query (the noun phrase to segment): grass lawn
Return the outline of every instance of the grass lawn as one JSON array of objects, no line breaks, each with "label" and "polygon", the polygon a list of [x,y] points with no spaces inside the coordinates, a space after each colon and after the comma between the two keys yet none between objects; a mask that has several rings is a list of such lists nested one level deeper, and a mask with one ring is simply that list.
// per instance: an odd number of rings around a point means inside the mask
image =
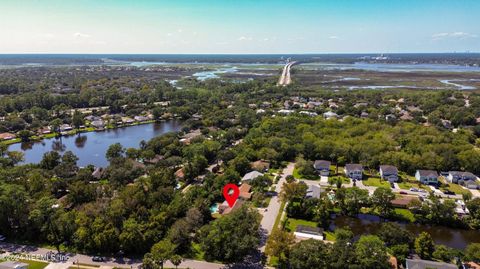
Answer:
[{"label": "grass lawn", "polygon": [[289,218],[286,221],[285,229],[290,232],[294,232],[295,231],[297,226],[300,225],[311,227],[317,227],[317,223],[316,222],[299,219]]},{"label": "grass lawn", "polygon": [[384,181],[379,178],[373,177],[371,177],[366,180],[363,180],[363,184],[367,186],[381,187],[390,188],[391,188],[389,183],[388,181]]},{"label": "grass lawn", "polygon": [[317,175],[311,176],[313,175],[307,176],[300,174],[297,168],[294,168],[293,173],[294,178],[299,179],[317,180],[318,180],[321,178]]},{"label": "grass lawn", "polygon": [[415,216],[414,215],[410,210],[406,209],[399,208],[395,208],[394,211],[394,213],[404,220],[407,220],[411,222],[415,222],[416,220]]},{"label": "grass lawn", "polygon": [[335,241],[336,239],[334,232],[328,231],[324,231],[325,235],[325,240],[328,241]]},{"label": "grass lawn", "polygon": [[450,183],[443,178],[444,177],[439,177],[439,180],[442,184],[441,188],[440,186],[441,191],[448,190],[460,195],[471,193],[469,190],[463,188],[459,185],[454,183]]},{"label": "grass lawn", "polygon": [[186,258],[189,258],[197,260],[205,260],[204,257],[205,252],[202,250],[200,244],[193,242],[192,242],[190,251],[187,255]]},{"label": "grass lawn", "polygon": [[415,188],[419,189],[419,188],[423,189],[428,190],[427,187],[422,184],[418,182],[419,183],[405,182],[401,182],[397,185],[402,189],[409,190],[411,188]]},{"label": "grass lawn", "polygon": [[28,269],[42,269],[46,267],[49,263],[37,261],[25,260],[18,260],[21,262],[29,264]]}]

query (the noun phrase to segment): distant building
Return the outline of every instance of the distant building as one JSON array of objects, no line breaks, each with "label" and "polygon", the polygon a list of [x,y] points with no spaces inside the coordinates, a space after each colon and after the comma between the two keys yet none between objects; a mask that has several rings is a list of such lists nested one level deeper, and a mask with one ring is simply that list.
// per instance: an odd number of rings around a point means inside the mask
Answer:
[{"label": "distant building", "polygon": [[338,118],[338,114],[335,113],[331,111],[330,111],[323,113],[323,116],[325,119]]},{"label": "distant building", "polygon": [[438,174],[436,171],[430,170],[417,170],[415,176],[415,178],[419,181],[424,184],[429,184],[434,185],[438,184]]},{"label": "distant building", "polygon": [[251,187],[250,185],[246,183],[242,183],[240,187],[239,186],[239,190],[240,192],[239,197],[244,200],[248,200],[251,199],[252,195],[251,191],[250,193]]},{"label": "distant building", "polygon": [[322,176],[329,176],[331,162],[330,161],[322,160],[316,160],[313,165],[316,171]]},{"label": "distant building", "polygon": [[344,171],[346,176],[349,178],[356,180],[361,180],[363,177],[363,166],[360,164],[346,164],[345,167]]},{"label": "distant building", "polygon": [[246,181],[244,182],[249,182],[254,179],[258,177],[263,176],[264,174],[257,171],[252,171],[244,175],[241,181],[243,182]]},{"label": "distant building", "polygon": [[323,240],[324,238],[323,234],[324,232],[322,228],[305,226],[303,225],[298,225],[294,233],[295,236],[300,239],[308,239]]},{"label": "distant building", "polygon": [[91,122],[91,126],[92,126],[97,129],[104,129],[105,125],[105,122],[102,120],[96,120]]},{"label": "distant building", "polygon": [[16,138],[16,135],[11,133],[0,133],[0,140],[10,140]]},{"label": "distant building", "polygon": [[406,269],[458,269],[458,266],[448,263],[431,261],[427,260],[415,259],[416,260],[410,259],[406,259]]},{"label": "distant building", "polygon": [[252,169],[253,169],[260,172],[264,172],[268,171],[270,167],[270,163],[266,161],[260,160],[250,163]]},{"label": "distant building", "polygon": [[398,170],[395,166],[389,165],[381,165],[379,169],[380,175],[382,179],[387,180],[390,182],[397,182],[398,180]]}]

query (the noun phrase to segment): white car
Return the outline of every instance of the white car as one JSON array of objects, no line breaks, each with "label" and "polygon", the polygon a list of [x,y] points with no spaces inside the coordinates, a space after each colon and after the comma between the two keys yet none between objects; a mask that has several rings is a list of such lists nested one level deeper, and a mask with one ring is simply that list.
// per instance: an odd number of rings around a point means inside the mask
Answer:
[{"label": "white car", "polygon": [[410,191],[414,192],[418,192],[418,189],[416,188],[410,188]]}]

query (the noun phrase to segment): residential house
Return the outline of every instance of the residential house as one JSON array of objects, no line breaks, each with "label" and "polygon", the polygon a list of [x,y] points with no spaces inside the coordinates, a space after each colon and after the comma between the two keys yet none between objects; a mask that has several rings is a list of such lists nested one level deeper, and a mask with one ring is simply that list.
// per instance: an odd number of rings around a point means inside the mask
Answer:
[{"label": "residential house", "polygon": [[316,160],[313,165],[316,171],[322,176],[329,176],[331,162],[330,161],[322,160]]},{"label": "residential house", "polygon": [[320,186],[314,185],[308,185],[308,188],[305,197],[308,198],[320,198],[321,189]]},{"label": "residential house", "polygon": [[239,198],[244,199],[242,200],[247,200],[251,199],[252,195],[251,191],[250,193],[251,187],[250,185],[246,183],[242,183],[240,187],[239,188],[240,193],[239,194]]},{"label": "residential house", "polygon": [[345,167],[344,171],[346,176],[349,178],[356,180],[361,180],[363,176],[363,166],[360,164],[346,164]]},{"label": "residential house", "polygon": [[402,195],[404,196],[399,196],[395,198],[395,199],[391,201],[392,206],[398,208],[408,208],[409,204],[411,204],[413,200],[414,201],[418,201],[418,199],[416,196],[412,196]]},{"label": "residential house", "polygon": [[436,171],[430,170],[417,170],[415,176],[415,178],[419,181],[424,184],[429,184],[434,185],[438,184],[438,174]]},{"label": "residential house", "polygon": [[330,111],[323,113],[323,116],[325,119],[338,118],[338,114],[335,113],[331,111]]},{"label": "residential house", "polygon": [[149,120],[148,117],[142,116],[135,116],[134,119],[135,121],[140,122],[148,121]]},{"label": "residential house", "polygon": [[244,175],[242,179],[240,180],[243,182],[249,182],[254,179],[258,177],[263,176],[264,174],[257,171],[252,171]]},{"label": "residential house", "polygon": [[294,111],[292,110],[282,109],[277,112],[280,114],[289,115],[293,113]]},{"label": "residential house", "polygon": [[427,260],[415,259],[406,259],[406,265],[405,269],[458,269],[458,266],[448,263],[432,261]]},{"label": "residential house", "polygon": [[73,130],[73,127],[71,125],[67,124],[62,124],[60,127],[60,131],[63,132],[65,132]]},{"label": "residential house", "polygon": [[381,165],[379,169],[380,175],[383,180],[387,180],[390,182],[397,182],[398,180],[398,170],[395,166],[389,165]]},{"label": "residential house", "polygon": [[7,132],[5,133],[0,133],[0,140],[8,140],[15,139],[16,137],[16,135],[11,133],[7,133]]},{"label": "residential house", "polygon": [[469,172],[453,171],[449,171],[447,176],[446,178],[449,182],[458,184],[463,183],[462,185],[467,185],[469,181],[470,182],[475,182],[477,179],[477,177],[473,174]]},{"label": "residential house", "polygon": [[96,167],[92,174],[92,177],[97,180],[101,180],[104,175],[104,171],[105,172],[103,168],[101,167]]},{"label": "residential house", "polygon": [[368,113],[364,111],[362,113],[361,111],[360,117],[363,118],[368,118],[369,117],[369,113]]},{"label": "residential house", "polygon": [[97,129],[104,129],[105,127],[105,122],[102,120],[96,120],[91,122],[91,126],[92,126]]},{"label": "residential house", "polygon": [[244,200],[240,199],[237,199],[232,207],[229,206],[227,201],[225,201],[221,204],[218,207],[218,212],[223,215],[226,215],[237,209],[241,208],[244,203]]},{"label": "residential house", "polygon": [[5,261],[0,263],[0,269],[27,269],[29,265],[28,264],[16,261]]},{"label": "residential house", "polygon": [[250,163],[251,168],[255,170],[260,172],[264,172],[268,171],[270,167],[270,163],[267,161],[261,160],[260,160]]},{"label": "residential house", "polygon": [[177,170],[174,174],[177,180],[181,180],[185,177],[184,170],[185,169],[181,168]]},{"label": "residential house", "polygon": [[308,239],[323,240],[324,238],[323,234],[324,232],[322,228],[305,226],[303,225],[297,225],[296,229],[294,233],[295,236],[300,239]]},{"label": "residential house", "polygon": [[51,132],[51,128],[47,126],[48,127],[43,127],[38,130],[37,133],[41,135],[50,134]]}]

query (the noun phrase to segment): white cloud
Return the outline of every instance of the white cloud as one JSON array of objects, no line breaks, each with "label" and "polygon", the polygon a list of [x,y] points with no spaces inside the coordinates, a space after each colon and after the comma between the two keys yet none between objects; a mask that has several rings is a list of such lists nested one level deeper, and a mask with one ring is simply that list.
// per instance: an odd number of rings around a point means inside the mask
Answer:
[{"label": "white cloud", "polygon": [[333,36],[329,36],[329,39],[339,39],[339,37],[334,35]]},{"label": "white cloud", "polygon": [[91,36],[91,35],[83,33],[77,32],[78,33],[74,33],[73,36],[76,38],[90,38]]},{"label": "white cloud", "polygon": [[250,41],[254,38],[251,37],[248,37],[242,36],[237,39],[240,41]]},{"label": "white cloud", "polygon": [[459,39],[476,38],[477,36],[476,34],[468,33],[459,31],[457,32],[447,32],[437,33],[432,35],[433,40],[439,40],[449,38],[455,39]]}]

